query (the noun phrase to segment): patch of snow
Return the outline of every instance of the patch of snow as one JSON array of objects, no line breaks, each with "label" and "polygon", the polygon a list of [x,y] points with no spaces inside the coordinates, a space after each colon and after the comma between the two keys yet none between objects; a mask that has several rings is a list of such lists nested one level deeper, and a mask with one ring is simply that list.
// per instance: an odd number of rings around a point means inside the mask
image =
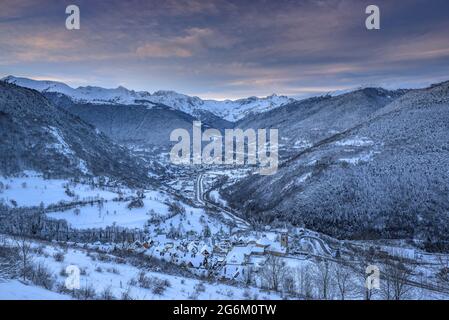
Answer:
[{"label": "patch of snow", "polygon": [[217,203],[225,207],[227,207],[227,201],[222,198],[218,191],[219,190],[214,190],[210,192],[210,196],[211,200],[212,200]]},{"label": "patch of snow", "polygon": [[374,142],[373,141],[369,139],[364,137],[360,138],[354,137],[356,138],[350,138],[345,140],[339,141],[338,140],[335,144],[338,146],[358,146],[356,147],[370,146],[374,144]]},{"label": "patch of snow", "polygon": [[49,127],[48,130],[53,136],[56,140],[58,142],[48,145],[49,148],[55,149],[60,153],[67,156],[71,155],[75,155],[73,151],[64,139],[62,134],[58,128],[53,127]]},{"label": "patch of snow", "polygon": [[25,284],[17,280],[9,280],[2,282],[0,280],[0,300],[69,300],[72,298],[69,296],[50,291],[46,289],[33,285]]},{"label": "patch of snow", "polygon": [[349,158],[342,158],[338,161],[345,162],[355,165],[363,162],[367,162],[371,160],[374,154],[375,153],[371,151],[368,153],[363,153],[360,155],[355,157]]}]

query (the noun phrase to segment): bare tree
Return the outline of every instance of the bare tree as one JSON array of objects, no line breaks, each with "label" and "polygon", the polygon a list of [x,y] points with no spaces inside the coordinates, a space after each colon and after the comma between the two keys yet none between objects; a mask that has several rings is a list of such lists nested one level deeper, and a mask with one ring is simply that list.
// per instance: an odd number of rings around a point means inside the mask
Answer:
[{"label": "bare tree", "polygon": [[354,275],[353,271],[347,268],[346,266],[342,265],[337,265],[339,266],[335,266],[333,274],[338,292],[341,300],[345,300],[349,294],[353,293],[355,288],[354,286],[353,275]]},{"label": "bare tree", "polygon": [[279,287],[286,275],[288,271],[288,267],[286,266],[284,261],[279,257],[272,255],[270,255],[266,261],[264,266],[261,271],[261,277],[265,282],[271,290],[279,291]]},{"label": "bare tree", "polygon": [[0,278],[7,278],[12,277],[17,275],[17,272],[20,268],[20,259],[17,248],[9,244],[6,239],[0,239]]},{"label": "bare tree", "polygon": [[245,285],[250,286],[253,282],[253,276],[254,278],[253,270],[252,266],[247,266],[249,267],[245,269],[242,275],[243,276]]},{"label": "bare tree", "polygon": [[312,271],[310,265],[306,265],[297,268],[296,271],[297,285],[298,293],[302,295],[307,299],[312,299],[313,297],[313,290]]},{"label": "bare tree", "polygon": [[402,259],[395,261],[389,261],[384,263],[383,277],[383,281],[381,286],[381,290],[382,296],[385,300],[398,300],[407,299],[412,288],[409,284],[409,282],[413,273],[413,269],[407,266]]},{"label": "bare tree", "polygon": [[16,246],[18,249],[22,265],[22,273],[23,281],[26,281],[31,262],[31,242],[24,236],[16,236],[15,239]]},{"label": "bare tree", "polygon": [[368,275],[366,272],[366,269],[369,264],[368,265],[362,262],[362,263],[354,268],[354,271],[356,276],[356,280],[355,282],[356,288],[360,295],[363,296],[363,299],[368,300],[372,300],[373,297],[378,293],[378,289],[374,288],[368,288],[366,283]]},{"label": "bare tree", "polygon": [[369,288],[366,284],[368,274],[366,273],[367,267],[371,265],[375,265],[374,260],[375,262],[376,250],[371,246],[368,250],[361,251],[359,254],[360,259],[360,263],[354,268],[355,273],[357,277],[357,284],[360,289],[361,293],[364,297],[365,300],[371,300],[377,293],[377,289],[373,288]]},{"label": "bare tree", "polygon": [[436,273],[437,278],[443,287],[444,286],[448,284],[449,284],[449,258],[447,257],[445,257],[439,256],[438,260],[439,268],[437,275]]},{"label": "bare tree", "polygon": [[289,272],[289,274],[288,272],[283,280],[282,286],[283,292],[283,293],[294,294],[295,294],[295,289],[296,289],[294,276]]},{"label": "bare tree", "polygon": [[332,282],[332,267],[331,263],[327,260],[323,260],[317,263],[315,273],[315,277],[316,285],[319,291],[320,298],[326,300],[333,298],[331,292],[333,283]]}]

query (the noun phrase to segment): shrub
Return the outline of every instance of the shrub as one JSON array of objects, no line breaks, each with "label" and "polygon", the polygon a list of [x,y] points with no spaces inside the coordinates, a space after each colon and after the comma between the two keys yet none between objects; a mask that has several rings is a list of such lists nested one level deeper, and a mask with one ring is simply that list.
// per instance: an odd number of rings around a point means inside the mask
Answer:
[{"label": "shrub", "polygon": [[33,283],[39,286],[41,286],[49,290],[53,288],[55,284],[55,280],[50,270],[40,263],[37,265],[32,267],[32,277],[31,279]]},{"label": "shrub", "polygon": [[178,202],[172,202],[168,203],[169,208],[169,212],[174,215],[179,214],[185,214],[186,212],[185,208]]},{"label": "shrub", "polygon": [[196,292],[191,292],[188,297],[188,300],[198,300],[199,294]]},{"label": "shrub", "polygon": [[141,198],[133,200],[127,205],[128,209],[139,208],[140,208],[144,207],[144,203]]},{"label": "shrub", "polygon": [[194,290],[198,293],[207,291],[206,290],[206,288],[204,284],[203,283],[199,283],[197,284],[196,284],[194,288],[196,289]]},{"label": "shrub", "polygon": [[152,285],[152,279],[144,275],[146,274],[142,271],[139,273],[138,282],[139,286],[143,288],[150,289]]},{"label": "shrub", "polygon": [[130,288],[129,288],[124,292],[122,292],[121,296],[121,300],[133,300],[133,299],[130,294]]},{"label": "shrub", "polygon": [[67,288],[64,282],[60,283],[57,283],[55,287],[55,291],[62,294],[69,294],[73,296],[74,296],[74,291]]},{"label": "shrub", "polygon": [[107,270],[109,273],[118,274],[116,275],[120,274],[119,270],[114,267],[112,268],[110,268]]},{"label": "shrub", "polygon": [[65,258],[65,257],[64,253],[60,252],[58,252],[54,254],[53,257],[54,258],[56,262],[63,262]]},{"label": "shrub", "polygon": [[131,278],[133,279],[129,280],[128,285],[133,286],[137,286],[138,282],[136,278]]},{"label": "shrub", "polygon": [[245,290],[243,294],[244,301],[245,300],[250,300],[251,298],[251,292],[249,290]]},{"label": "shrub", "polygon": [[43,255],[44,253],[45,246],[43,245],[39,245],[38,247],[34,248],[34,252],[39,255]]},{"label": "shrub", "polygon": [[112,290],[110,286],[109,286],[105,288],[101,294],[100,297],[101,300],[115,300],[115,298],[112,292]]},{"label": "shrub", "polygon": [[75,290],[73,293],[74,297],[81,300],[92,300],[96,298],[96,294],[95,290],[91,284],[83,287],[78,290]]},{"label": "shrub", "polygon": [[[150,277],[146,276],[144,270],[139,273],[138,279],[137,281],[140,287],[147,289],[151,289],[152,293],[154,294],[161,295],[165,292],[166,288],[170,287],[171,283],[167,280],[160,279],[155,277]],[[131,282],[130,280],[130,284],[131,286]]]},{"label": "shrub", "polygon": [[153,285],[152,289],[152,293],[157,295],[161,295],[165,292],[166,288],[162,282],[155,282]]},{"label": "shrub", "polygon": [[106,262],[111,262],[112,260],[112,259],[109,255],[102,253],[100,255],[99,253],[97,257],[99,261]]}]

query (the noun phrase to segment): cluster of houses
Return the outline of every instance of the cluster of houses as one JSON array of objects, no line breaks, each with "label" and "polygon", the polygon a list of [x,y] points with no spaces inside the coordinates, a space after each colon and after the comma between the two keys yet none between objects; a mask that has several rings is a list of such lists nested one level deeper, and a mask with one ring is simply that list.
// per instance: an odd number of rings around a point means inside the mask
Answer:
[{"label": "cluster of houses", "polygon": [[266,260],[269,255],[284,256],[288,253],[288,234],[286,230],[258,233],[255,232],[244,235],[234,235],[228,238],[221,239],[216,237],[205,238],[201,239],[171,239],[163,234],[156,236],[141,243],[137,241],[133,244],[134,248],[149,256],[172,263],[177,265],[186,267],[194,273],[201,276],[209,276],[240,281],[247,281],[255,273],[262,268]]}]

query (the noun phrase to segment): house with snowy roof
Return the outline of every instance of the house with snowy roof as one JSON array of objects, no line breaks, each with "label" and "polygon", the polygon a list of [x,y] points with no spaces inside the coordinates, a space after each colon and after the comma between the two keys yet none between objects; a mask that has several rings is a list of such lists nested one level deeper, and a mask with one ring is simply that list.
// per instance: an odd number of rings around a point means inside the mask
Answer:
[{"label": "house with snowy roof", "polygon": [[198,251],[198,244],[194,242],[196,241],[191,241],[187,246],[188,253],[189,252],[193,254],[196,254]]},{"label": "house with snowy roof", "polygon": [[203,256],[207,256],[211,255],[213,251],[212,247],[206,244],[201,248],[200,252]]},{"label": "house with snowy roof", "polygon": [[271,244],[272,243],[269,239],[265,237],[262,237],[256,241],[255,245],[262,248],[268,248]]},{"label": "house with snowy roof", "polygon": [[257,246],[253,244],[241,246],[234,246],[226,256],[219,273],[223,278],[232,279],[243,281],[248,277],[253,269],[253,263],[251,258],[254,256],[263,256],[265,248]]},{"label": "house with snowy roof", "polygon": [[186,265],[190,268],[196,268],[194,269],[205,268],[207,265],[207,258],[200,254],[197,254],[186,258]]}]

